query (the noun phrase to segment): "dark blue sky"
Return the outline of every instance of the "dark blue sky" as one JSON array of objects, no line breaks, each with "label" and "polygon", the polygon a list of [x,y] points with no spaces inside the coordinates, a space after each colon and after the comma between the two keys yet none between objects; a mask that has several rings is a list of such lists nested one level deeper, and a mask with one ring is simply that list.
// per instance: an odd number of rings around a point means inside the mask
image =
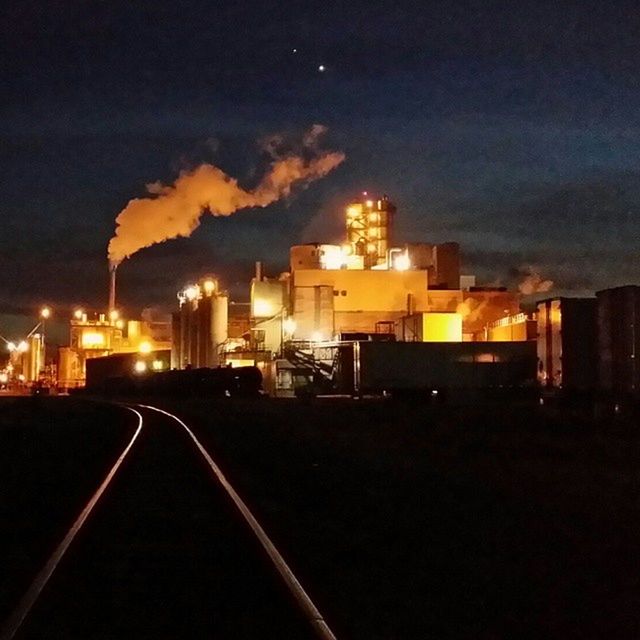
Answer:
[{"label": "dark blue sky", "polygon": [[130,198],[142,195],[147,181],[172,181],[180,170],[207,160],[249,184],[264,163],[255,141],[274,132],[300,133],[316,122],[330,127],[324,146],[345,151],[348,160],[332,174],[285,203],[223,219],[206,219],[192,237],[141,251],[120,268],[120,301],[133,307],[173,302],[176,288],[204,271],[218,272],[235,292],[249,278],[254,260],[262,258],[273,271],[286,267],[288,246],[303,241],[332,241],[342,233],[342,204],[363,188],[388,193],[398,206],[397,240],[458,241],[463,245],[466,269],[492,282],[511,283],[522,266],[534,265],[561,290],[577,292],[640,280],[637,256],[640,226],[640,21],[635,3],[611,2],[296,2],[282,3],[30,1],[5,8],[0,25],[0,71],[4,98],[0,106],[1,232],[0,311],[29,310],[44,299],[59,304],[101,304],[106,296],[106,249],[116,215]]}]

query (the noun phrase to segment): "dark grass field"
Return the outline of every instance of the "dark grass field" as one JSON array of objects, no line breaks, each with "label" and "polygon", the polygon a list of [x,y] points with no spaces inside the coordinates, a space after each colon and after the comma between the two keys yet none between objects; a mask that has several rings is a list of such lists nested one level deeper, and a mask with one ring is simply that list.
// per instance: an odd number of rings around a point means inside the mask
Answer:
[{"label": "dark grass field", "polygon": [[549,414],[539,407],[492,405],[453,408],[375,401],[188,401],[171,403],[171,408],[194,427],[285,553],[343,638],[640,638],[640,437],[635,424],[597,423],[575,415]]},{"label": "dark grass field", "polygon": [[71,398],[5,397],[0,403],[0,621],[5,619],[101,482],[132,435],[137,423],[134,415],[120,408],[103,404],[79,401]]}]

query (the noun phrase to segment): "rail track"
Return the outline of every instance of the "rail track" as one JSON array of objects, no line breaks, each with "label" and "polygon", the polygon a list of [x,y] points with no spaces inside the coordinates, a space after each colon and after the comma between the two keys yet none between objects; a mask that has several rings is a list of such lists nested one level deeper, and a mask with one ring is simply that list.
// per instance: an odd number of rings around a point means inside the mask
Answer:
[{"label": "rail track", "polygon": [[37,575],[1,629],[0,639],[51,637],[72,638],[121,637],[317,638],[335,640],[335,635],[271,539],[187,424],[173,414],[150,405],[125,406],[136,415],[138,423],[134,433],[117,460]]}]

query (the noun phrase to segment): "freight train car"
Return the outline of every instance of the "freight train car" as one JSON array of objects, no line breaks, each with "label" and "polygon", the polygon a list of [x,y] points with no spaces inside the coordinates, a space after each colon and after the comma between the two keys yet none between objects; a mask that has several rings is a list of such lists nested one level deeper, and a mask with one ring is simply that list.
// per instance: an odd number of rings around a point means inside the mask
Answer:
[{"label": "freight train car", "polygon": [[[136,354],[125,354],[93,359],[87,362],[87,391],[94,393],[106,393],[110,395],[179,396],[219,397],[256,396],[260,394],[262,389],[262,374],[257,367],[224,367],[171,370],[154,370],[153,363],[165,362],[158,353],[149,355],[150,366]],[[164,356],[168,363],[168,352]]]}]

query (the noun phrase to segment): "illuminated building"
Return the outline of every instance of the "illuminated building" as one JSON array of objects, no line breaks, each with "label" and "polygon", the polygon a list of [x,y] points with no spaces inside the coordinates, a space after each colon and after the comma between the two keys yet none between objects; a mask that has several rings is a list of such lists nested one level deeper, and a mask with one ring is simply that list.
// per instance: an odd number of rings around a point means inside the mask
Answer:
[{"label": "illuminated building", "polygon": [[371,268],[386,263],[388,258],[388,251],[391,245],[393,218],[396,211],[395,207],[385,195],[380,198],[374,198],[365,193],[361,200],[348,204],[346,211],[346,244],[350,250],[348,254],[362,258],[364,268]]},{"label": "illuminated building", "polygon": [[347,206],[345,211],[346,229],[345,243],[338,245],[316,243],[293,246],[290,251],[290,279],[278,282],[284,296],[289,296],[289,312],[297,324],[295,340],[310,340],[319,335],[325,340],[339,339],[349,335],[368,335],[386,333],[401,335],[396,326],[417,314],[460,314],[460,319],[450,320],[450,325],[462,325],[462,332],[452,331],[447,334],[454,340],[486,340],[486,325],[505,316],[520,313],[519,296],[504,289],[475,287],[475,277],[465,276],[466,291],[461,288],[459,244],[452,242],[438,244],[416,243],[394,246],[392,242],[395,207],[387,197],[377,198],[365,194],[362,199]]},{"label": "illuminated building", "polygon": [[[346,387],[353,384],[353,372],[347,375],[348,361],[360,363],[360,341],[424,343],[421,353],[433,353],[445,363],[447,357],[463,358],[460,362],[515,363],[529,360],[536,347],[531,338],[531,321],[520,317],[519,295],[502,288],[476,286],[475,276],[460,276],[460,250],[457,243],[394,243],[393,222],[397,210],[387,197],[364,196],[345,207],[345,234],[340,242],[299,244],[290,248],[290,270],[275,278],[265,277],[259,261],[250,286],[250,303],[230,303],[214,277],[186,287],[179,293],[179,309],[173,314],[171,367],[180,368],[256,365],[261,371],[266,389],[291,393],[302,380],[336,374],[337,354],[347,354],[342,366]],[[145,373],[154,363],[145,361]],[[504,346],[526,341],[529,345]],[[535,371],[535,356],[531,368]]]},{"label": "illuminated building", "polygon": [[70,337],[69,346],[60,348],[58,360],[58,386],[62,388],[72,388],[84,386],[86,378],[86,364],[88,360],[118,354],[134,354],[139,352],[141,348],[149,352],[169,349],[171,340],[169,333],[169,323],[164,319],[155,319],[151,315],[141,320],[126,320],[114,308],[107,314],[101,313],[91,317],[81,309],[75,309],[70,322]]}]

